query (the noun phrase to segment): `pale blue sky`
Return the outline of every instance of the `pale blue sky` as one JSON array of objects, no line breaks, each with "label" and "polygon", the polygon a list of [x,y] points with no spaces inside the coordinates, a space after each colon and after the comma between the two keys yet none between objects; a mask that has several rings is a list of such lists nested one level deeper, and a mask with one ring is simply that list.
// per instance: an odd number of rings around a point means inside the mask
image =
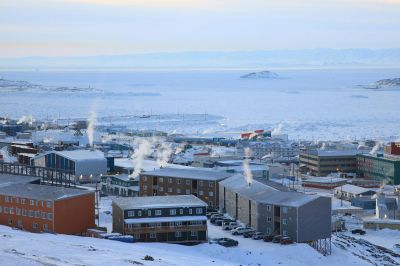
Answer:
[{"label": "pale blue sky", "polygon": [[0,0],[0,57],[44,55],[50,56],[91,55],[104,55],[148,52],[261,50],[280,49],[298,49],[323,47],[336,48],[400,48],[400,0],[208,0],[29,0]]}]

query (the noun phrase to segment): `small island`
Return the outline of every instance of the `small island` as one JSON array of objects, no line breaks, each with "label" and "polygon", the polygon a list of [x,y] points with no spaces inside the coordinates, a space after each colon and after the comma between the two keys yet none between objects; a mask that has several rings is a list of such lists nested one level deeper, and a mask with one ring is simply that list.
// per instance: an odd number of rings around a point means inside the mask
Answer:
[{"label": "small island", "polygon": [[366,85],[362,86],[363,88],[368,89],[375,89],[394,88],[400,88],[400,78],[395,78],[391,79],[382,79],[375,82],[369,85]]},{"label": "small island", "polygon": [[243,79],[278,79],[280,78],[278,74],[270,71],[262,71],[258,72],[253,72],[246,74],[240,77]]}]

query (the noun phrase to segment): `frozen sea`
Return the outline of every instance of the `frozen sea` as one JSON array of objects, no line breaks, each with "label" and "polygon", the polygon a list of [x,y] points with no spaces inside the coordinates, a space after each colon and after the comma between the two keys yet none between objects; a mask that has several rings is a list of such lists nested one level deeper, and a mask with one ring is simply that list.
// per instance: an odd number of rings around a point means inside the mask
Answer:
[{"label": "frozen sea", "polygon": [[[147,128],[201,135],[220,135],[232,136],[242,131],[262,128],[271,130],[281,124],[284,132],[294,139],[351,139],[376,138],[384,140],[400,138],[400,89],[368,90],[356,86],[369,84],[379,79],[400,77],[400,69],[270,69],[280,75],[281,79],[240,79],[241,75],[251,72],[253,70],[123,70],[71,71],[0,71],[0,78],[11,80],[21,80],[45,86],[89,87],[104,90],[96,93],[38,92],[0,92],[0,116],[7,116],[17,118],[23,115],[32,115],[35,119],[86,118],[90,110],[94,109],[99,117],[109,117],[109,123],[121,123],[132,128]],[[126,119],[117,117],[124,116],[153,114],[149,120],[137,118]]]}]

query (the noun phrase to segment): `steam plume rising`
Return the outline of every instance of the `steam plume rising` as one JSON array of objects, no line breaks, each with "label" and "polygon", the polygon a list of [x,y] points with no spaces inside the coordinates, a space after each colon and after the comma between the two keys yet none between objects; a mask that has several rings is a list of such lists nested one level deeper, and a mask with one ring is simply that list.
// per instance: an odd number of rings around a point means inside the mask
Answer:
[{"label": "steam plume rising", "polygon": [[23,115],[17,122],[17,124],[27,123],[31,125],[32,125],[33,121],[33,117],[30,115],[27,116]]},{"label": "steam plume rising", "polygon": [[97,121],[96,114],[94,110],[91,110],[89,114],[88,121],[87,131],[86,132],[88,136],[89,144],[92,148],[93,146],[94,138],[95,126]]},{"label": "steam plume rising", "polygon": [[137,145],[137,146],[131,158],[132,158],[133,165],[134,169],[133,174],[132,172],[131,177],[137,177],[140,173],[142,170],[143,164],[143,160],[152,153],[152,142],[149,141],[145,139],[138,139],[133,142]]},{"label": "steam plume rising", "polygon": [[369,153],[371,155],[376,154],[380,148],[382,144],[380,141],[375,144],[375,145]]},{"label": "steam plume rising", "polygon": [[246,183],[247,181],[249,188],[253,180],[253,177],[250,168],[249,163],[250,159],[249,158],[251,155],[251,149],[247,147],[244,150],[245,154],[245,158],[243,161],[243,173],[246,181]]},{"label": "steam plume rising", "polygon": [[161,167],[165,167],[167,164],[172,153],[172,150],[170,145],[164,142],[162,142],[162,143],[158,149],[157,150],[157,164]]},{"label": "steam plume rising", "polygon": [[282,133],[283,125],[281,122],[277,127],[272,130],[271,135],[278,135]]}]

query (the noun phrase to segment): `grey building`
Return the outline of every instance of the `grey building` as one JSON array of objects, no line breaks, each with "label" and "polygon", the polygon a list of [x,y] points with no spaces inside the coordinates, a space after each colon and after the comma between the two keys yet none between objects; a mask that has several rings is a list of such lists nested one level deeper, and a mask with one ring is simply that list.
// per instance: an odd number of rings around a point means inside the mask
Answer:
[{"label": "grey building", "polygon": [[249,186],[242,175],[235,175],[219,183],[219,205],[221,210],[258,231],[267,234],[288,236],[297,242],[306,242],[311,243],[315,241],[327,239],[331,237],[331,198],[290,191],[285,191],[277,187],[273,187],[257,181],[253,181]]},{"label": "grey building", "polygon": [[207,241],[207,221],[206,212],[207,204],[193,195],[180,195],[178,196],[159,196],[147,197],[119,198],[115,199],[112,204],[113,222],[113,232],[116,232],[127,235],[133,235],[136,241],[143,242],[158,242],[181,243],[197,243]]}]

